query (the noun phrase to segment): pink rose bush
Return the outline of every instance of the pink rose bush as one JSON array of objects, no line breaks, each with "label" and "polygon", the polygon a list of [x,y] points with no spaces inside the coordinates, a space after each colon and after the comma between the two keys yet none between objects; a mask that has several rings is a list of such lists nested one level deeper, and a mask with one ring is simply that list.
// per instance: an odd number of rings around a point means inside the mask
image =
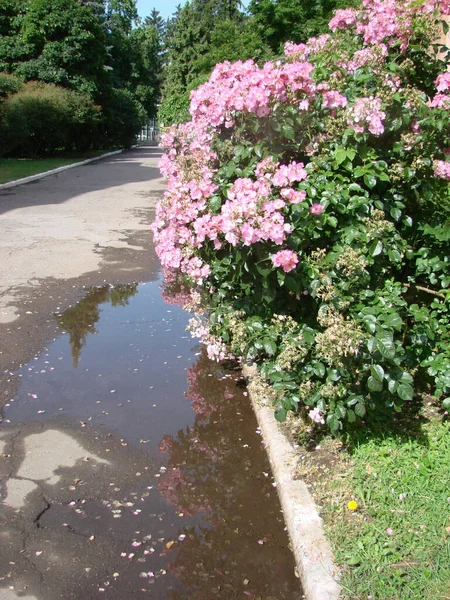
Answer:
[{"label": "pink rose bush", "polygon": [[431,377],[437,396],[449,394],[450,355],[447,344],[435,341],[437,328],[444,341],[450,328],[442,303],[450,283],[449,247],[450,109],[448,58],[436,42],[440,16],[450,14],[449,1],[401,2],[397,0],[364,0],[358,9],[338,10],[330,23],[331,32],[300,44],[286,43],[284,58],[260,65],[252,60],[218,64],[207,82],[191,93],[191,121],[168,129],[161,138],[165,153],[159,166],[169,183],[152,225],[157,251],[164,269],[174,269],[195,288],[195,301],[185,301],[195,313],[190,330],[206,343],[209,357],[220,360],[234,356],[260,361],[263,377],[276,390],[277,417],[283,419],[289,410],[305,410],[318,426],[324,422],[335,433],[380,405],[398,409],[415,394],[412,372],[422,381]]}]

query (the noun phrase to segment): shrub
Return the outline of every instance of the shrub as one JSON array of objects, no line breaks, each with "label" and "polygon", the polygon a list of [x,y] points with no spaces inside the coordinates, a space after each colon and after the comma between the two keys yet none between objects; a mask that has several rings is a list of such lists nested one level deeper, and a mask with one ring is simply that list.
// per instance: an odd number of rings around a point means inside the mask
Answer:
[{"label": "shrub", "polygon": [[103,118],[101,106],[94,105],[89,95],[66,90],[67,115],[68,117],[65,149],[70,150],[83,152],[95,148],[100,147],[100,128]]},{"label": "shrub", "polygon": [[158,121],[167,127],[176,123],[183,123],[190,120],[189,109],[189,96],[190,92],[188,91],[182,93],[166,95],[163,99],[158,110]]},{"label": "shrub", "polygon": [[87,96],[54,85],[37,82],[31,82],[24,85],[21,90],[7,98],[3,104],[2,112],[1,135],[0,149],[2,154],[13,151],[18,155],[27,156],[40,156],[62,150],[84,150],[89,146],[94,136],[96,127],[100,117],[100,109],[94,106]]},{"label": "shrub", "polygon": [[[271,384],[277,418],[283,421],[288,411],[302,411],[335,433],[379,409],[399,410],[418,391],[433,391],[450,409],[450,322],[448,308],[450,280],[449,242],[450,238],[450,150],[450,76],[434,42],[438,35],[437,8],[449,15],[449,2],[428,0],[407,5],[396,0],[365,0],[361,9],[339,10],[330,23],[332,34],[309,40],[307,44],[286,44],[284,59],[258,68],[252,61],[218,64],[209,81],[193,93],[190,108],[192,122],[167,130],[163,142],[168,150],[160,165],[169,182],[168,190],[158,207],[154,230],[158,253],[164,268],[175,268],[199,286],[190,303],[198,312],[191,326],[207,345],[209,356],[220,360],[231,354],[259,362],[265,380]],[[201,295],[207,311],[198,306]]]},{"label": "shrub", "polygon": [[104,143],[114,146],[129,148],[135,141],[137,134],[148,118],[142,105],[136,99],[131,92],[125,89],[110,89],[102,104],[104,116],[103,125],[103,131]]},{"label": "shrub", "polygon": [[23,81],[19,78],[15,76],[8,73],[0,72],[0,102],[2,102],[5,98],[11,94],[17,93],[21,89],[23,85]]}]

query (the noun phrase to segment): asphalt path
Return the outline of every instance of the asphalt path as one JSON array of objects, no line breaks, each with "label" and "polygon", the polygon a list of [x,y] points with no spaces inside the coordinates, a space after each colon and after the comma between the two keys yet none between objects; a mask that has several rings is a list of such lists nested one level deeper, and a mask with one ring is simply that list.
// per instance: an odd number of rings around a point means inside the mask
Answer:
[{"label": "asphalt path", "polygon": [[0,600],[88,600],[92,599],[131,600],[142,595],[161,600],[229,600],[248,597],[258,600],[298,600],[302,595],[266,453],[240,372],[212,363],[185,331],[189,315],[179,307],[170,292],[163,292],[149,225],[153,219],[155,202],[166,188],[157,168],[161,150],[147,146],[0,193]]},{"label": "asphalt path", "polygon": [[[149,229],[156,201],[164,190],[165,183],[156,167],[161,153],[157,147],[143,146],[110,158],[0,192],[0,403],[2,407],[14,397],[21,383],[17,370],[41,352],[44,344],[59,332],[53,315],[77,303],[90,286],[155,280],[158,266]],[[48,506],[42,486],[55,486],[61,479],[60,471],[77,466],[78,475],[92,488],[106,485],[98,479],[98,469],[120,463],[122,484],[131,476],[137,461],[118,441],[111,443],[107,460],[96,455],[90,435],[77,439],[72,432],[27,423],[4,430],[0,435],[0,485],[2,502],[0,508],[0,598],[7,600],[19,597],[35,599],[29,587],[40,590],[44,577],[25,555],[25,542],[42,544],[35,525]],[[52,576],[58,583],[56,597],[73,597],[73,591],[65,590],[64,577],[69,577],[70,561],[64,554],[68,551],[67,530],[53,539]],[[102,567],[112,551],[94,544],[87,546],[83,537],[70,537],[71,555],[75,552]],[[36,561],[41,552],[38,548],[33,554]]]}]

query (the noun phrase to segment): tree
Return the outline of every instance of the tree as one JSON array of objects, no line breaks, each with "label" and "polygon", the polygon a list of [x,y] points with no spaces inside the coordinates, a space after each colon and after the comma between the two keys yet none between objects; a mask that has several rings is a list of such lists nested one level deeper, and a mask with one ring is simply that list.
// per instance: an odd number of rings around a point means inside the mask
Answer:
[{"label": "tree", "polygon": [[[142,24],[139,20],[135,0],[0,0],[0,72],[19,76],[19,80],[40,82],[79,92],[85,97],[87,103],[100,114],[99,135],[102,144],[122,146],[132,144],[136,133],[146,117],[155,115],[159,92],[163,50],[162,41],[164,25],[157,11],[153,11],[148,21]],[[34,96],[27,97],[27,106],[43,106],[42,94],[51,92],[56,98],[60,91],[40,87]],[[3,77],[2,97],[11,94],[11,79]],[[41,147],[47,149],[54,146],[45,144],[45,139]],[[14,148],[19,146],[12,140]]]},{"label": "tree", "polygon": [[208,79],[210,72],[218,61],[244,59],[260,55],[268,56],[264,48],[260,48],[260,40],[248,26],[248,21],[240,10],[241,3],[236,0],[192,0],[183,7],[179,7],[173,19],[168,22],[166,40],[167,53],[160,113],[160,120],[167,124],[188,118],[189,92]]},{"label": "tree", "polygon": [[166,22],[161,16],[158,10],[153,8],[149,16],[145,18],[145,25],[151,25],[157,30],[158,38],[160,41],[162,45],[163,43],[166,31]]},{"label": "tree", "polygon": [[24,49],[19,40],[19,35],[24,4],[21,0],[3,0],[0,4],[0,71],[12,72],[14,61],[18,61],[23,54]]},{"label": "tree", "polygon": [[9,63],[9,68],[27,80],[38,80],[80,90],[95,95],[105,76],[104,67],[106,56],[105,37],[104,32],[91,11],[76,0],[30,0],[26,6],[26,12],[19,18],[13,19],[13,25],[19,23],[16,34],[17,44],[22,50],[20,54],[16,51],[8,57],[4,56],[5,63]]},{"label": "tree", "polygon": [[159,100],[160,94],[161,73],[162,67],[161,42],[157,29],[151,24],[146,22],[131,32],[130,41],[132,53],[131,62],[131,70],[129,87],[142,105],[150,118],[156,116],[156,106]]},{"label": "tree", "polygon": [[194,72],[205,76],[211,72],[217,63],[227,60],[231,62],[241,60],[243,61],[252,58],[258,62],[270,59],[271,53],[267,46],[263,45],[251,19],[246,19],[240,22],[238,21],[227,20],[219,22],[214,29],[211,36],[211,42],[207,53],[197,58],[193,66]]},{"label": "tree", "polygon": [[132,29],[138,20],[138,13],[136,4],[136,0],[106,0],[105,3],[106,23],[110,31],[119,31],[126,35],[130,35]]},{"label": "tree", "polygon": [[273,52],[278,53],[285,41],[300,42],[305,42],[308,38],[328,31],[328,23],[335,9],[342,7],[354,6],[359,4],[359,0],[301,0],[250,0],[249,11],[254,17],[262,40],[269,45]]}]

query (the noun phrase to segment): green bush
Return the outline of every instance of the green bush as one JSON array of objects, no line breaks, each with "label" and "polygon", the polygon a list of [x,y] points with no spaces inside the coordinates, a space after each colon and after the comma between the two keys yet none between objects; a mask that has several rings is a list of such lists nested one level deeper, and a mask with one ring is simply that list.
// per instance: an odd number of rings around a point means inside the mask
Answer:
[{"label": "green bush", "polygon": [[432,393],[441,398],[444,411],[450,409],[450,184],[450,76],[447,58],[434,43],[437,32],[436,17],[444,4],[429,0],[406,7],[401,1],[367,0],[360,10],[340,10],[330,24],[333,33],[300,45],[286,44],[284,59],[258,67],[252,61],[218,64],[209,81],[191,95],[192,122],[168,129],[162,140],[168,151],[160,165],[170,184],[158,208],[154,228],[158,253],[165,268],[177,268],[200,287],[207,310],[195,304],[201,294],[194,294],[191,305],[198,307],[199,317],[193,320],[192,332],[202,338],[211,358],[222,359],[230,354],[258,362],[273,397],[277,419],[284,420],[289,411],[302,412],[337,433],[380,411],[398,411],[418,393]]},{"label": "green bush", "polygon": [[100,147],[100,129],[103,118],[102,109],[99,105],[94,105],[89,95],[66,90],[66,100],[68,121],[66,126],[67,130],[65,148],[67,150],[79,151],[83,152],[92,149]]},{"label": "green bush", "polygon": [[103,143],[112,146],[127,148],[131,147],[135,140],[138,133],[147,120],[147,115],[143,107],[136,99],[131,92],[125,89],[112,89],[102,104],[104,117],[103,122]]},{"label": "green bush", "polygon": [[185,92],[178,95],[172,95],[164,97],[158,111],[158,121],[165,127],[170,126],[176,123],[182,123],[187,121],[190,119],[189,110],[189,92]]},{"label": "green bush", "polygon": [[15,76],[8,73],[0,72],[0,102],[10,95],[16,93],[21,89],[23,85],[23,81],[19,78]]},{"label": "green bush", "polygon": [[8,97],[3,103],[0,127],[0,154],[13,152],[21,156],[41,156],[63,150],[85,150],[92,146],[100,120],[100,108],[95,106],[88,96],[51,84],[31,82],[26,84],[16,93]]}]

